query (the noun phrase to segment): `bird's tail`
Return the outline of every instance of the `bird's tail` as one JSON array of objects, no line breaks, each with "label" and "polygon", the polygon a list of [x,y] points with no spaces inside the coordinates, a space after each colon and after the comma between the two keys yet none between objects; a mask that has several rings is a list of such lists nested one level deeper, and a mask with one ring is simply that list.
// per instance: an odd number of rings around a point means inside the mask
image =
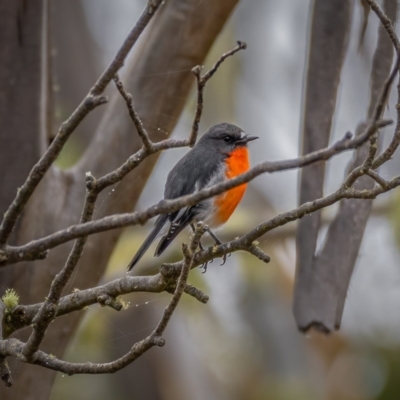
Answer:
[{"label": "bird's tail", "polygon": [[157,257],[162,254],[165,250],[170,244],[178,235],[178,234],[188,226],[191,220],[189,218],[183,221],[182,221],[178,224],[176,224],[172,223],[168,232],[160,241],[157,247],[155,252],[155,256]]},{"label": "bird's tail", "polygon": [[138,250],[126,269],[129,271],[136,265],[150,246],[166,222],[168,218],[168,215],[160,215],[156,221],[154,227],[139,249]]}]

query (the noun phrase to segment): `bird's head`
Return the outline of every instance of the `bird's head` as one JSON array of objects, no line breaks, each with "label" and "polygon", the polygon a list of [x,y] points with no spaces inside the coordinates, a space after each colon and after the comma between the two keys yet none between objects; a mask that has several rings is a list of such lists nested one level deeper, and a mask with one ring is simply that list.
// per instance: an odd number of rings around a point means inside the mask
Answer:
[{"label": "bird's head", "polygon": [[229,154],[236,149],[242,147],[247,147],[247,143],[254,140],[259,138],[256,136],[252,136],[248,135],[240,128],[232,124],[226,123],[220,123],[209,128],[206,132],[200,139],[198,142],[198,145],[205,144],[210,145],[217,149],[222,153]]}]

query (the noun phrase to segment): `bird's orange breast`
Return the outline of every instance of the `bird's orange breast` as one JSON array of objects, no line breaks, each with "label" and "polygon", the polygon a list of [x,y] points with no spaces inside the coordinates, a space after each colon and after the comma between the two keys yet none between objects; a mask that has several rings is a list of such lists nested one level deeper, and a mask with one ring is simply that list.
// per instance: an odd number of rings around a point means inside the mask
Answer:
[{"label": "bird's orange breast", "polygon": [[[216,198],[215,203],[217,211],[215,219],[217,224],[224,224],[230,217],[241,200],[247,188],[247,184],[242,184],[224,193]],[[240,148],[235,149],[226,160],[226,169],[225,173],[227,179],[231,179],[245,172],[249,169],[249,163],[248,150],[245,146]]]}]

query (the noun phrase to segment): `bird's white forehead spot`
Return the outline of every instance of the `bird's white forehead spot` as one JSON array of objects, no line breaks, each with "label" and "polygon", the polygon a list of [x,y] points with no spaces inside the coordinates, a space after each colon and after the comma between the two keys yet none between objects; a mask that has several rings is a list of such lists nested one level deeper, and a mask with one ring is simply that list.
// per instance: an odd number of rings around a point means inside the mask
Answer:
[{"label": "bird's white forehead spot", "polygon": [[240,138],[242,139],[246,137],[246,136],[245,132],[241,131],[240,134]]}]

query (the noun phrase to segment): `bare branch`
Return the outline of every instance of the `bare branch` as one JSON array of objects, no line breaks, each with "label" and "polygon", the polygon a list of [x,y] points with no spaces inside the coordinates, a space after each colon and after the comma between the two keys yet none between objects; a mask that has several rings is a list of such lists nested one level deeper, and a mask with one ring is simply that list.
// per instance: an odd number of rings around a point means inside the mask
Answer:
[{"label": "bare branch", "polygon": [[[11,377],[6,362],[6,357],[12,356],[26,363],[34,364],[71,375],[84,373],[95,374],[116,372],[132,362],[154,346],[163,346],[165,342],[162,336],[184,292],[204,303],[208,302],[208,296],[195,287],[187,284],[190,269],[218,257],[240,250],[246,251],[264,262],[269,262],[269,256],[258,247],[257,239],[270,230],[301,218],[344,199],[371,199],[400,185],[400,177],[387,181],[371,170],[376,162],[378,130],[392,122],[381,120],[391,85],[399,69],[400,54],[391,73],[385,84],[376,105],[373,116],[362,132],[354,137],[348,133],[332,146],[289,160],[262,163],[236,178],[174,200],[163,200],[144,211],[110,216],[92,222],[95,204],[99,193],[107,187],[121,180],[149,156],[162,150],[195,144],[203,107],[203,94],[205,85],[227,57],[246,47],[244,43],[238,42],[238,46],[221,56],[214,66],[202,76],[200,66],[192,70],[197,79],[197,107],[189,139],[182,141],[167,140],[156,143],[152,142],[133,105],[132,97],[124,88],[117,73],[130,49],[162,1],[149,1],[145,11],[111,64],[92,88],[83,102],[61,128],[55,140],[57,144],[50,148],[33,170],[12,204],[0,227],[0,265],[7,265],[21,261],[43,258],[47,251],[59,245],[77,239],[62,270],[52,281],[47,298],[40,304],[16,307],[5,319],[0,306],[0,317],[6,327],[0,331],[0,377],[11,385]],[[82,255],[88,235],[131,225],[141,224],[158,215],[173,212],[187,206],[191,206],[254,179],[261,174],[303,167],[322,161],[326,161],[337,154],[352,149],[358,149],[369,140],[371,144],[369,154],[360,167],[354,168],[340,188],[330,195],[306,202],[295,209],[281,214],[261,224],[241,237],[230,242],[196,252],[206,227],[199,222],[189,246],[182,244],[183,260],[174,264],[162,265],[159,274],[149,277],[138,277],[126,276],[107,284],[61,297],[63,291]],[[26,203],[73,130],[92,109],[107,100],[101,94],[112,78],[123,98],[143,144],[142,148],[130,157],[120,167],[96,180],[91,174],[87,174],[86,186],[87,190],[80,223],[20,246],[6,246],[9,236]],[[149,336],[137,343],[122,357],[109,363],[69,363],[47,354],[39,349],[50,323],[57,317],[79,310],[91,304],[107,306],[119,311],[124,307],[118,296],[138,291],[155,292],[167,291],[173,295],[157,326]],[[8,337],[11,333],[33,323],[33,331],[26,343]],[[357,178],[366,175],[378,183],[373,188],[360,190],[357,185],[353,185]],[[386,24],[389,34],[393,26]]]},{"label": "bare branch", "polygon": [[162,318],[153,332],[153,334],[157,336],[161,336],[165,329],[170,319],[180,300],[186,286],[186,282],[189,274],[189,272],[192,267],[194,254],[199,244],[201,238],[205,232],[205,227],[202,223],[198,223],[196,229],[194,236],[189,247],[185,244],[182,244],[182,250],[184,257],[183,265],[181,271],[176,287],[174,294],[169,304],[164,311]]},{"label": "bare branch", "polygon": [[[376,169],[391,159],[396,151],[400,143],[400,76],[399,78],[399,82],[397,86],[397,102],[396,106],[397,116],[397,121],[393,137],[390,143],[386,149],[373,161],[372,166],[373,169]],[[399,54],[398,58],[399,60],[400,56]]]},{"label": "bare branch", "polygon": [[341,152],[356,148],[363,143],[380,128],[391,123],[391,121],[379,121],[375,123],[370,123],[363,132],[352,139],[348,133],[340,140],[328,148],[320,150],[298,158],[288,160],[262,163],[254,167],[247,172],[235,178],[212,186],[195,193],[172,200],[163,200],[143,211],[131,213],[108,216],[98,220],[77,225],[73,225],[66,229],[59,231],[48,236],[18,247],[6,246],[0,253],[1,266],[34,258],[36,254],[42,254],[47,250],[77,238],[113,229],[145,223],[149,219],[161,214],[169,213],[194,204],[222,193],[239,185],[250,181],[264,173],[270,173],[303,167],[315,162],[328,159]]},{"label": "bare branch", "polygon": [[[67,374],[67,375],[82,374],[98,374],[113,373],[118,371],[130,364],[152,347],[155,345],[163,345],[153,337],[149,336],[143,340],[134,344],[128,353],[113,362],[105,363],[93,363],[89,362],[83,363],[72,363],[61,360],[40,350],[36,351],[35,359],[30,363]],[[20,355],[24,346],[24,343],[16,339],[12,338],[7,340],[0,340],[0,353],[8,357],[12,356],[16,358],[21,359]]]},{"label": "bare branch", "polygon": [[138,20],[136,24],[127,37],[114,59],[95,84],[82,102],[66,121],[62,124],[57,134],[49,147],[38,162],[32,169],[25,182],[18,191],[16,196],[12,203],[6,212],[0,226],[0,245],[4,245],[12,231],[18,218],[35,189],[55,160],[61,151],[71,134],[91,110],[108,101],[106,97],[101,95],[106,87],[113,77],[122,66],[127,55],[153,16],[162,1],[160,0],[150,0]]},{"label": "bare branch", "polygon": [[107,306],[117,311],[121,311],[123,307],[123,305],[120,301],[113,297],[107,294],[105,294],[98,297],[97,300],[98,303],[103,306]]},{"label": "bare branch", "polygon": [[383,11],[377,3],[373,0],[365,0],[380,20],[383,26],[386,30],[396,50],[399,51],[400,49],[400,42],[397,36],[392,22]]},{"label": "bare branch", "polygon": [[[159,274],[152,276],[132,276],[128,275],[100,286],[84,290],[74,290],[71,294],[61,297],[58,303],[55,317],[60,317],[85,308],[97,303],[103,306],[108,306],[118,311],[120,309],[118,297],[126,294],[142,292],[153,293],[159,293],[166,291],[170,293],[174,293],[176,285],[176,281],[180,274],[174,266],[165,264],[161,266]],[[6,328],[7,337],[17,330],[30,325],[40,309],[42,308],[44,303],[30,305],[19,305],[10,313]],[[204,304],[208,302],[208,296],[200,290],[192,285],[186,284],[184,291],[188,294]]]},{"label": "bare branch", "polygon": [[388,188],[388,182],[383,178],[376,172],[370,169],[365,173],[369,176],[375,181],[386,191]]},{"label": "bare branch", "polygon": [[[196,232],[189,247],[183,243],[182,248],[184,259],[179,278],[176,284],[176,288],[169,304],[165,309],[162,317],[157,326],[149,336],[143,340],[134,344],[129,352],[115,361],[108,363],[71,363],[60,360],[37,349],[29,358],[25,353],[27,348],[30,352],[36,342],[30,339],[24,344],[16,339],[0,340],[0,354],[5,357],[12,356],[19,358],[21,361],[42,366],[43,367],[66,373],[69,375],[78,374],[92,374],[113,373],[123,368],[131,363],[153,346],[163,346],[165,342],[162,335],[170,320],[172,315],[178,304],[186,287],[186,283],[194,258],[194,252],[198,246],[200,240],[205,231],[204,226],[200,223],[197,227]],[[96,297],[96,302],[105,303],[109,302],[111,296],[109,294]],[[47,302],[47,300],[40,309],[37,315],[40,314]]]},{"label": "bare branch", "polygon": [[[336,191],[330,195],[304,204],[292,210],[280,214],[259,225],[238,239],[197,252],[194,256],[191,268],[199,266],[215,258],[237,251],[247,251],[265,262],[269,262],[269,257],[258,248],[257,250],[255,241],[271,230],[287,224],[335,203],[344,198],[355,198],[372,199],[400,185],[400,177],[397,177],[385,184],[385,188],[377,186],[371,190],[356,190],[342,186]],[[136,292],[161,292],[168,289],[169,281],[181,273],[184,261],[163,265],[159,274],[152,276],[126,276],[98,287],[75,292],[60,299],[57,311],[57,317],[76,311],[93,304],[100,303],[108,296],[114,299],[121,295]],[[27,306],[17,306],[11,315],[11,323],[14,328],[8,331],[11,333],[17,329],[30,325],[32,320],[42,306],[42,304]],[[203,294],[193,296],[193,292],[200,292],[188,284],[184,291],[203,302],[209,299]]]},{"label": "bare branch", "polygon": [[265,263],[269,263],[271,258],[258,247],[253,243],[253,245],[248,247],[246,250],[251,254],[253,255]]},{"label": "bare branch", "polygon": [[126,162],[122,164],[119,168],[105,175],[97,180],[95,190],[99,192],[112,185],[120,181],[130,172],[141,164],[148,156],[159,152],[168,149],[183,147],[187,147],[187,140],[181,140],[167,139],[160,142],[152,143],[151,150],[147,149],[142,149],[137,152],[129,157]]},{"label": "bare branch", "polygon": [[197,82],[197,105],[195,115],[192,126],[192,128],[188,143],[190,147],[193,147],[196,142],[203,108],[203,95],[205,86],[207,82],[215,73],[226,58],[247,47],[245,42],[238,41],[236,47],[229,51],[223,54],[209,71],[203,75],[201,75],[201,66],[198,65],[192,69],[192,73],[196,76]]},{"label": "bare branch", "polygon": [[131,118],[136,128],[138,134],[141,139],[145,149],[151,151],[152,147],[152,143],[149,138],[149,136],[140,119],[133,105],[132,95],[126,92],[120,79],[117,73],[113,79],[118,90],[121,95],[125,101]]},{"label": "bare branch", "polygon": [[[294,209],[280,214],[260,224],[246,234],[239,238],[221,245],[217,245],[202,251],[196,252],[193,263],[193,268],[201,265],[208,261],[232,252],[244,250],[256,255],[259,259],[258,255],[253,253],[253,243],[268,232],[276,228],[300,219],[317,211],[332,205],[343,199],[349,199],[353,198],[360,199],[374,199],[381,194],[400,186],[400,176],[386,182],[385,189],[381,186],[376,186],[370,190],[358,190],[341,186],[338,190],[328,196],[305,203]],[[182,262],[171,264],[178,272],[182,267]]]}]

